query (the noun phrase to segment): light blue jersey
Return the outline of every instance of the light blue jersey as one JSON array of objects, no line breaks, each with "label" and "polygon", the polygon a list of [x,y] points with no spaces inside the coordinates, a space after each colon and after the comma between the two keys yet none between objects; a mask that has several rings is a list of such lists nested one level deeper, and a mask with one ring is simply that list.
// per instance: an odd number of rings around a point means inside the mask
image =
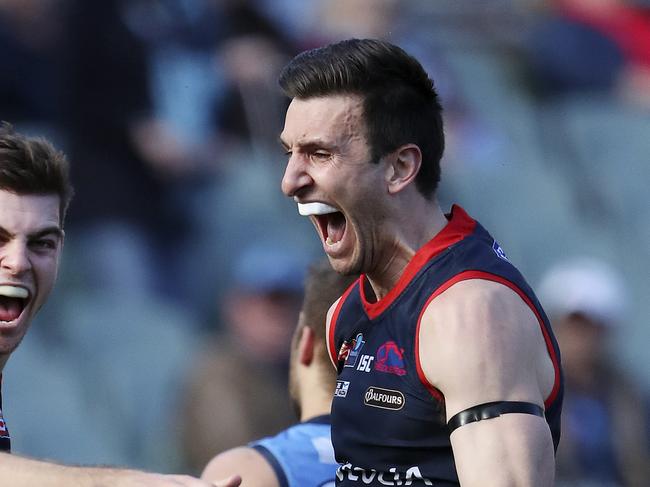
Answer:
[{"label": "light blue jersey", "polygon": [[334,458],[333,448],[331,442],[331,424],[329,415],[317,417],[293,426],[272,437],[268,437],[254,442],[249,445],[263,455],[275,471],[280,487],[334,487],[336,470],[338,466]]}]

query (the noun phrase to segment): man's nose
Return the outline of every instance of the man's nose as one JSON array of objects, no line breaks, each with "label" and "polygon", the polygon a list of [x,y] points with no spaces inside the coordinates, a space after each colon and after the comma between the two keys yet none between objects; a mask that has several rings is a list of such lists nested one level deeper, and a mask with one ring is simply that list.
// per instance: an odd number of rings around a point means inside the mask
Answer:
[{"label": "man's nose", "polygon": [[0,251],[0,266],[3,270],[8,271],[12,275],[18,275],[26,271],[31,267],[31,263],[29,259],[27,246],[25,243],[18,241],[12,241],[3,245]]},{"label": "man's nose", "polygon": [[299,156],[292,155],[287,163],[281,185],[283,193],[287,196],[291,197],[295,196],[303,189],[313,184],[313,180],[307,171],[307,169],[304,163]]}]

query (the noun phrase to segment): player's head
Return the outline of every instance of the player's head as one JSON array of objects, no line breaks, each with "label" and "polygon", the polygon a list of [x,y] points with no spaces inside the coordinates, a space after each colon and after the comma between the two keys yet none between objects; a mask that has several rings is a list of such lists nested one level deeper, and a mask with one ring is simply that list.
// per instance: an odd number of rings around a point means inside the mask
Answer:
[{"label": "player's head", "polygon": [[370,149],[371,161],[376,161],[406,144],[416,144],[422,153],[422,163],[415,181],[417,189],[427,198],[431,198],[434,194],[440,179],[440,161],[444,148],[443,124],[439,100],[432,81],[418,61],[400,48],[385,41],[370,39],[349,39],[298,54],[282,71],[279,82],[286,95],[291,98],[306,99],[346,94],[361,96],[366,139]]},{"label": "player's head", "polygon": [[339,298],[358,276],[343,276],[334,271],[327,260],[323,259],[310,267],[306,278],[303,302],[297,327],[292,340],[292,359],[290,383],[290,393],[297,409],[300,409],[298,389],[299,385],[295,369],[297,365],[295,356],[303,328],[310,328],[314,335],[314,360],[312,365],[319,375],[319,385],[328,391],[333,392],[336,379],[336,372],[331,363],[327,350],[326,321],[327,313],[331,305]]},{"label": "player's head", "polygon": [[17,195],[56,195],[59,199],[59,222],[62,227],[68,207],[73,191],[69,176],[69,166],[65,155],[52,146],[47,140],[39,137],[27,137],[15,132],[10,124],[3,122],[0,126],[0,190],[8,191]]},{"label": "player's head", "polygon": [[25,137],[14,132],[9,124],[3,124],[0,128],[0,321],[0,370],[10,355],[20,343],[35,315],[46,300],[56,280],[63,241],[63,231],[62,227],[66,209],[71,197],[72,191],[68,177],[68,166],[64,156],[43,139]]}]

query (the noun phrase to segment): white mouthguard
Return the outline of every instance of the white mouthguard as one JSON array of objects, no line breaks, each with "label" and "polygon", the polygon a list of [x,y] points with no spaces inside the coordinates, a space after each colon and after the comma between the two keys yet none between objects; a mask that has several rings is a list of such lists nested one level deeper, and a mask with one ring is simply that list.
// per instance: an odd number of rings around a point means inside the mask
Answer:
[{"label": "white mouthguard", "polygon": [[297,202],[298,210],[299,214],[303,216],[316,215],[320,215],[332,213],[340,211],[335,208],[326,204],[318,202],[311,202],[302,204]]},{"label": "white mouthguard", "polygon": [[0,288],[0,295],[7,297],[16,298],[23,298],[23,299],[28,297],[28,291],[21,287],[12,286],[8,285],[2,285]]}]

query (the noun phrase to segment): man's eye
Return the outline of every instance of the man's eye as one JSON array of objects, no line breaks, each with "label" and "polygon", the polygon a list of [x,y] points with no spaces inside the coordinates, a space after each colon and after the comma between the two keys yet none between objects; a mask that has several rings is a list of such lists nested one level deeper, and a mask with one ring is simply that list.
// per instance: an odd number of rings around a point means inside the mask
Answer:
[{"label": "man's eye", "polygon": [[56,242],[52,240],[48,239],[39,239],[32,242],[32,247],[39,250],[51,250],[56,248]]},{"label": "man's eye", "polygon": [[325,152],[313,152],[311,155],[312,159],[319,161],[321,161],[328,160],[331,156],[329,153]]}]

